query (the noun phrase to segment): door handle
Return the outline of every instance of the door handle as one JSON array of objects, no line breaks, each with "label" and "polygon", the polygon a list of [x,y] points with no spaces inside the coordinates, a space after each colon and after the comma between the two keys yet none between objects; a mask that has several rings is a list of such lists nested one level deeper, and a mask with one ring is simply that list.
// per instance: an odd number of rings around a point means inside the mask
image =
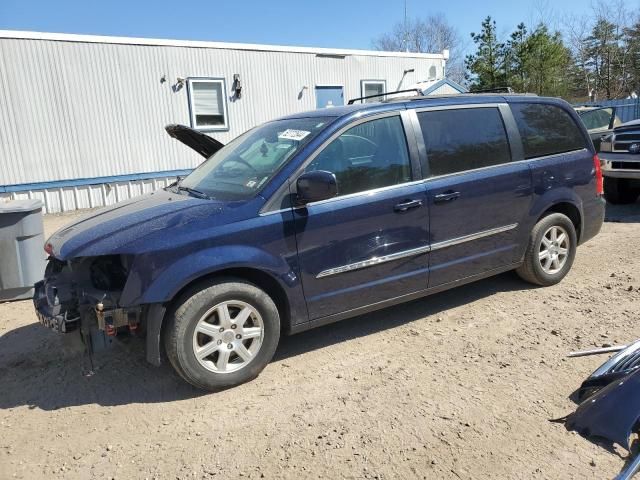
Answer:
[{"label": "door handle", "polygon": [[419,207],[423,204],[421,200],[408,200],[406,201],[398,204],[394,206],[394,211],[399,212],[405,212],[410,209]]},{"label": "door handle", "polygon": [[460,192],[451,191],[440,194],[434,196],[434,203],[439,204],[437,203],[442,203],[454,201],[460,197]]}]

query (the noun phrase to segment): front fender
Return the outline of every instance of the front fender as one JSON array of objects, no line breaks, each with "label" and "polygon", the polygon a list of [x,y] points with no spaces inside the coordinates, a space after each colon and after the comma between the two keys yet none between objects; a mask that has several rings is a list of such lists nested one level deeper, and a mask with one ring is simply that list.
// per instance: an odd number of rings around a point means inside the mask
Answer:
[{"label": "front fender", "polygon": [[303,298],[299,277],[295,270],[285,259],[271,255],[264,251],[252,246],[228,245],[230,246],[219,246],[201,250],[159,265],[157,254],[141,255],[136,257],[120,300],[122,307],[155,303],[165,303],[172,300],[178,292],[193,281],[221,270],[236,268],[249,268],[267,273],[279,283],[288,297],[296,296]]}]

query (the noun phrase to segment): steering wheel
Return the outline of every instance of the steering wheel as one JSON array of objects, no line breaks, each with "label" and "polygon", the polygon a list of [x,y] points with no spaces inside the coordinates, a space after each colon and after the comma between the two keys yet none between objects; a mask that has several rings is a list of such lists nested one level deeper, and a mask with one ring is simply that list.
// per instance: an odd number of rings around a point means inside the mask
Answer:
[{"label": "steering wheel", "polygon": [[254,172],[258,172],[256,171],[258,170],[245,160],[243,159],[238,155],[237,155],[227,159],[224,163],[231,162],[233,162],[241,164],[247,167],[253,171]]}]

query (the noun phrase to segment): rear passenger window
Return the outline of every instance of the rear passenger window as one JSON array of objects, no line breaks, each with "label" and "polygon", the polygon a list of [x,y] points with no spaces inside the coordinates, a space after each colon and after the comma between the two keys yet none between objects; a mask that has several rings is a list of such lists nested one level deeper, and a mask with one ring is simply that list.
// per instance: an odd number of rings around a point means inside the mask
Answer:
[{"label": "rear passenger window", "polygon": [[556,154],[585,148],[585,140],[580,130],[570,115],[561,108],[554,105],[529,103],[512,103],[511,108],[520,132],[523,144],[525,159]]},{"label": "rear passenger window", "polygon": [[339,196],[408,182],[412,179],[410,161],[405,134],[400,116],[390,116],[360,124],[346,131],[328,145],[309,165],[304,171],[323,170],[336,174]]},{"label": "rear passenger window", "polygon": [[417,114],[419,120],[427,151],[429,167],[429,176],[437,176],[485,167],[510,162],[511,158],[509,146],[505,129],[500,112],[497,108],[469,108],[421,112]]}]

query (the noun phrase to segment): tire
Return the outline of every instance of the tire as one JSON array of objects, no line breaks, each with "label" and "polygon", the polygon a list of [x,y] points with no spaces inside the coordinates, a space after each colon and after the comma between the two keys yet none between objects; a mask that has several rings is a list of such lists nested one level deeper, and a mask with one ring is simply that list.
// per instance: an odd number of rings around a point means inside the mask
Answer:
[{"label": "tire", "polygon": [[[523,264],[515,271],[524,280],[535,285],[548,286],[556,284],[564,278],[571,268],[575,257],[577,245],[577,235],[572,221],[566,216],[560,213],[552,213],[539,220],[532,230],[525,254]],[[554,232],[556,240],[553,242]]]},{"label": "tire", "polygon": [[605,198],[609,203],[616,204],[627,204],[634,203],[637,199],[640,193],[640,189],[634,187],[628,179],[622,179],[606,177],[604,179],[604,192]]},{"label": "tire", "polygon": [[219,279],[212,283],[197,285],[180,297],[170,311],[164,333],[164,343],[166,354],[177,373],[189,383],[203,390],[215,391],[241,384],[255,378],[271,360],[278,344],[280,333],[280,317],[275,303],[265,292],[254,285],[239,279],[229,277]]}]

